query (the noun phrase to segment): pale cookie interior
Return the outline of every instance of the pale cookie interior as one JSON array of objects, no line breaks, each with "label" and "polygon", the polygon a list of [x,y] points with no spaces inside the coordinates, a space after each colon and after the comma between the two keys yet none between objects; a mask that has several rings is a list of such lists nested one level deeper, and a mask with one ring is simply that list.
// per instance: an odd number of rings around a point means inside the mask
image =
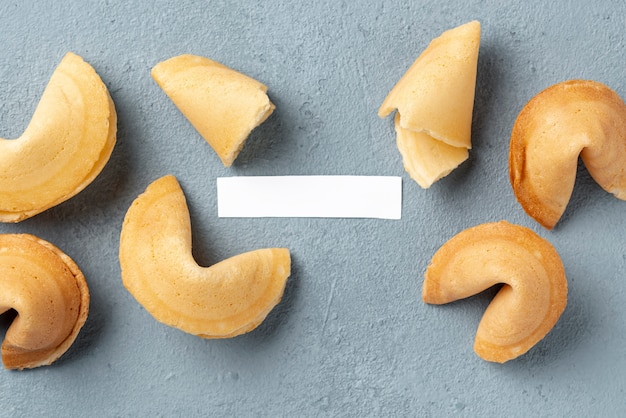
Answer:
[{"label": "pale cookie interior", "polygon": [[579,155],[590,174],[602,188],[623,201],[626,197],[626,103],[612,90],[599,82],[583,80],[570,80],[552,86],[539,93],[526,104],[518,116],[512,130],[509,155],[509,170],[510,180],[517,199],[527,213],[545,227],[551,230],[563,215],[574,188]]},{"label": "pale cookie interior", "polygon": [[524,354],[538,342],[552,329],[565,309],[567,301],[567,282],[562,262],[554,247],[529,229],[502,221],[495,223],[483,224],[463,231],[446,242],[434,255],[426,271],[422,294],[423,300],[430,304],[443,304],[469,297],[498,284],[503,284],[483,315],[475,337],[474,350],[484,360],[503,363]]},{"label": "pale cookie interior", "polygon": [[32,368],[51,364],[69,349],[87,319],[90,297],[86,281],[78,266],[65,254],[53,245],[34,236],[25,234],[2,234],[0,241],[0,314],[12,309],[17,310],[17,315],[7,331],[2,346],[2,362],[7,369],[19,369]]},{"label": "pale cookie interior", "polygon": [[403,159],[404,168],[419,185],[423,188],[429,188],[433,183],[449,174],[464,161],[468,158],[469,152],[467,148],[461,147],[454,147],[443,142],[433,138],[425,132],[417,132],[402,128],[399,123],[400,114],[396,114],[395,120],[396,140],[398,149]]},{"label": "pale cookie interior", "polygon": [[208,267],[198,266],[192,255],[191,224],[184,194],[175,177],[169,175],[156,180],[133,203],[126,214],[121,233],[119,254],[124,286],[147,311],[158,321],[191,334],[206,338],[228,338],[250,331],[260,324],[282,297],[291,266],[289,250],[282,248],[260,249],[232,257]]},{"label": "pale cookie interior", "polygon": [[[377,112],[380,117],[386,117],[396,109],[398,113],[395,119],[398,147],[402,155],[405,168],[414,180],[423,188],[428,188],[436,181],[449,173],[468,157],[468,151],[471,147],[471,129],[474,101],[479,46],[480,42],[480,23],[475,20],[443,33],[440,37],[434,39],[392,89]],[[432,145],[435,141],[443,144],[439,146]]]},{"label": "pale cookie interior", "polygon": [[207,58],[188,54],[174,57],[159,63],[151,70],[152,77],[194,127],[216,152],[225,167],[229,167],[238,156],[252,130],[266,120],[275,108],[267,96],[267,87],[254,79]]},{"label": "pale cookie interior", "polygon": [[73,197],[93,181],[108,161],[116,141],[117,118],[113,102],[106,87],[93,68],[77,55],[68,52],[53,73],[28,126],[22,135],[14,140],[0,139],[0,222],[17,222],[35,215]]}]

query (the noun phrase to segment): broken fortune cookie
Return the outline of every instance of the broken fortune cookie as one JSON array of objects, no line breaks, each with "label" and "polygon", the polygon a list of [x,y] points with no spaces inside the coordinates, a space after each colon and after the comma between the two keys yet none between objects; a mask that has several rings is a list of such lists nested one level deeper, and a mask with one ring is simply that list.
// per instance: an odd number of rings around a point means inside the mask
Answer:
[{"label": "broken fortune cookie", "polygon": [[396,84],[385,99],[378,112],[379,117],[386,117],[397,108],[397,113],[394,119],[397,146],[402,156],[404,167],[411,177],[423,188],[428,188],[435,182],[448,174],[468,158],[468,151],[471,147],[471,130],[480,39],[480,23],[476,20],[447,31],[432,41]]},{"label": "broken fortune cookie", "polygon": [[230,167],[239,154],[252,130],[266,120],[272,113],[275,107],[266,94],[267,87],[254,79],[210,59],[195,55],[185,54],[168,59],[155,65],[151,72],[153,79],[218,155],[224,166]]}]

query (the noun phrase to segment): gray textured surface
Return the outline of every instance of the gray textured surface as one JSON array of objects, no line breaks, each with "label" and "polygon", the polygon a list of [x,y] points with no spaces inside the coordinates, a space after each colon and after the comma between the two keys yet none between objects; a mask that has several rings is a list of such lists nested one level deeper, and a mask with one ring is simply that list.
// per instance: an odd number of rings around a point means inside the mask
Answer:
[{"label": "gray textured surface", "polygon": [[[93,65],[110,89],[119,114],[119,140],[108,165],[91,186],[70,201],[17,225],[0,225],[0,233],[29,232],[57,244],[76,260],[86,275],[92,294],[90,317],[74,346],[54,366],[21,372],[0,371],[0,416],[206,416],[623,416],[626,412],[626,297],[625,204],[603,192],[582,169],[564,219],[553,232],[545,231],[524,214],[512,195],[507,172],[508,137],[515,117],[526,100],[548,85],[571,78],[591,78],[605,83],[626,97],[625,50],[626,3],[622,1],[522,2],[506,6],[497,1],[335,1],[295,2],[159,1],[42,1],[0,2],[0,137],[17,137],[24,129],[51,73],[66,51],[76,52]],[[292,250],[293,270],[284,299],[255,332],[229,340],[207,341],[156,323],[122,287],[117,252],[121,222],[130,202],[153,180],[167,173],[178,176],[191,208],[196,258],[206,264],[244,251],[267,246],[287,246]],[[529,227],[554,244],[566,265],[570,288],[568,308],[553,331],[525,356],[504,365],[488,364],[474,355],[471,342],[490,293],[442,307],[427,306],[420,301],[422,275],[433,252],[458,230],[500,218]],[[404,172],[395,146],[392,119],[380,120],[375,112],[388,91],[433,37],[447,29],[474,19],[480,20],[483,27],[470,161],[427,191],[421,190]],[[341,174],[400,175],[404,177],[403,220],[217,219],[215,178],[222,175]],[[277,110],[254,134],[232,169],[226,169],[148,75],[155,63],[183,52],[207,56],[265,82]]]}]

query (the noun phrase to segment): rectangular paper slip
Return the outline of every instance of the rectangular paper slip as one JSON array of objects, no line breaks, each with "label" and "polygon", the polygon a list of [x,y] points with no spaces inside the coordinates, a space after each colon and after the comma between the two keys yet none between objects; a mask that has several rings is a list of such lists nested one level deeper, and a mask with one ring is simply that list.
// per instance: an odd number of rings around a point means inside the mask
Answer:
[{"label": "rectangular paper slip", "polygon": [[296,217],[401,219],[402,193],[401,177],[374,176],[242,176],[217,178],[218,217]]}]

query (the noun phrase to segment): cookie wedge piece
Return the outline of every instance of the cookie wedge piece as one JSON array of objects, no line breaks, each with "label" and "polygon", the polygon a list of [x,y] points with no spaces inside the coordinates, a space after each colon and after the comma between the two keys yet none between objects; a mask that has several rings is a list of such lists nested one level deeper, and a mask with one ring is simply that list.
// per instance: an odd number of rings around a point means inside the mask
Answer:
[{"label": "cookie wedge piece", "polygon": [[525,212],[547,229],[553,229],[562,216],[573,192],[579,156],[595,181],[605,190],[621,200],[626,200],[626,118],[626,105],[617,93],[604,84],[590,80],[569,80],[552,86],[537,94],[521,110],[512,129],[509,153],[509,177],[515,195]]},{"label": "cookie wedge piece", "polygon": [[194,55],[186,54],[171,58],[154,66],[150,74],[158,85],[166,94],[217,154],[225,167],[231,166],[239,154],[252,130],[266,120],[272,113],[275,107],[266,94],[267,87],[254,79],[210,59]]},{"label": "cookie wedge piece", "polygon": [[93,68],[80,57],[72,53],[67,53],[53,73],[28,126],[22,135],[14,140],[0,139],[0,222],[18,222],[38,214],[71,198],[88,186],[102,170],[109,159],[116,141],[117,117],[114,104],[105,85]]},{"label": "cookie wedge piece", "polygon": [[7,330],[1,349],[4,367],[8,369],[20,369],[33,368],[51,364],[67,351],[74,342],[88,315],[90,298],[89,291],[84,275],[72,259],[54,245],[35,236],[26,234],[1,234],[0,242],[0,314],[12,309],[16,311],[17,315]]},{"label": "cookie wedge piece", "polygon": [[119,254],[123,284],[139,303],[158,321],[191,334],[206,338],[228,338],[251,331],[261,323],[282,297],[291,266],[290,252],[285,248],[260,249],[234,256],[209,267],[198,266],[192,255],[192,239],[190,218],[184,194],[175,176],[167,175],[153,182],[132,204],[125,217],[121,233]]},{"label": "cookie wedge piece", "polygon": [[425,273],[422,294],[423,301],[430,304],[443,304],[469,297],[498,284],[502,286],[484,313],[475,336],[474,349],[477,355],[487,361],[504,363],[524,354],[549,333],[565,309],[567,302],[567,281],[564,268],[559,255],[551,244],[527,228],[501,221],[476,226],[460,232],[443,245],[434,255]]},{"label": "cookie wedge piece", "polygon": [[403,159],[404,168],[422,188],[428,188],[436,181],[448,174],[469,157],[468,151],[471,147],[471,130],[480,39],[480,23],[476,20],[447,31],[432,41],[392,89],[379,108],[378,114],[382,119],[397,109],[397,114],[394,120],[398,147]]}]

